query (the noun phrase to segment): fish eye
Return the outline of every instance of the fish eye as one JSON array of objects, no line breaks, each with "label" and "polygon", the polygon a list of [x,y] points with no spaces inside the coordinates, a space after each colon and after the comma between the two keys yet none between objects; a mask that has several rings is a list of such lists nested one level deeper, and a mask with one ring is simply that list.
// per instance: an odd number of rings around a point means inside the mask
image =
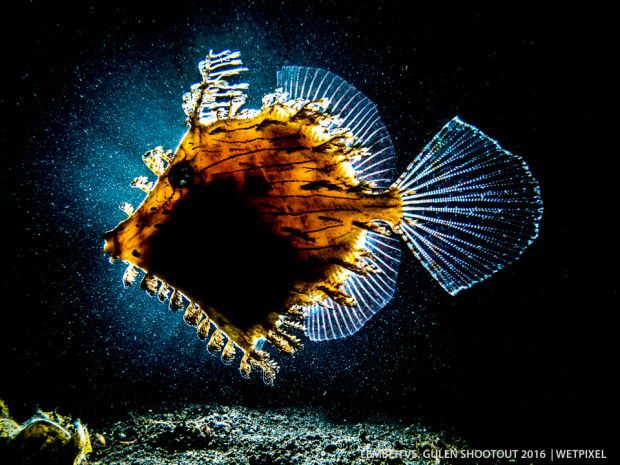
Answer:
[{"label": "fish eye", "polygon": [[183,162],[179,162],[171,167],[168,177],[171,185],[175,188],[179,188],[188,187],[193,177],[194,173],[189,163]]}]

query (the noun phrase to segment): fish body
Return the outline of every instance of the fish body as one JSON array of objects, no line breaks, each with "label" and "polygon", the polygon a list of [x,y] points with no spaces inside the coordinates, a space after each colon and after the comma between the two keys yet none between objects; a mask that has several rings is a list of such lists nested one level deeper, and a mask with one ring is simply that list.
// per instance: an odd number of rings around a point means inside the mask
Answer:
[{"label": "fish body", "polygon": [[229,362],[240,356],[240,372],[247,377],[254,368],[260,369],[266,382],[272,383],[278,368],[263,348],[264,341],[289,354],[301,347],[300,330],[315,341],[350,336],[390,301],[395,291],[401,238],[445,289],[453,294],[483,279],[515,259],[536,235],[542,207],[538,186],[523,161],[474,128],[456,118],[447,124],[396,182],[393,178],[395,152],[375,105],[349,83],[330,72],[314,68],[284,67],[278,74],[279,90],[265,97],[261,110],[239,111],[247,84],[231,84],[228,80],[243,71],[238,51],[211,54],[199,65],[203,79],[184,97],[189,129],[174,153],[158,148],[145,154],[144,161],[159,178],[154,183],[139,177],[132,184],[148,193],[140,208],[122,207],[130,216],[105,235],[105,252],[129,264],[123,279],[126,286],[135,280],[140,269],[146,273],[141,285],[149,293],[169,301],[172,309],[185,308],[184,320],[196,327],[200,338],[208,339],[207,348]]}]

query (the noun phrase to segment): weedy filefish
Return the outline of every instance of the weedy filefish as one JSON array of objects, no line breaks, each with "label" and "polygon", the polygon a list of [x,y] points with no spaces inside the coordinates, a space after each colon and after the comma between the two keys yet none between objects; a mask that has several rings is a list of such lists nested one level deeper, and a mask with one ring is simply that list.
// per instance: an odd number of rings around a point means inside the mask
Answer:
[{"label": "weedy filefish", "polygon": [[375,105],[355,87],[328,70],[286,65],[277,74],[277,89],[264,97],[260,110],[242,109],[249,84],[233,82],[244,71],[238,50],[210,54],[198,65],[202,79],[183,98],[189,128],[175,151],[156,147],[142,157],[157,178],[154,182],[140,176],[131,183],[148,194],[139,207],[120,205],[129,217],[104,235],[105,253],[128,264],[122,280],[129,287],[143,271],[142,289],[168,303],[172,310],[184,309],[184,319],[226,364],[236,360],[242,375],[248,378],[253,370],[261,372],[266,383],[272,383],[279,368],[266,349],[272,346],[289,354],[301,347],[304,335],[315,342],[351,336],[391,300],[395,292],[402,240],[441,287],[453,295],[483,280],[517,259],[537,235],[542,208],[539,186],[522,158],[503,149],[496,141],[457,117],[446,123],[396,180],[394,145]]}]

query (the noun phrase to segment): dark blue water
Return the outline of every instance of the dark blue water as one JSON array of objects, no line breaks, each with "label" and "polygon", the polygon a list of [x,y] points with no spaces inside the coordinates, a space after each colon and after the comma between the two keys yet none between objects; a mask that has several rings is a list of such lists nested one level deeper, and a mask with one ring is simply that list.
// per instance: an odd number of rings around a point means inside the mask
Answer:
[{"label": "dark blue water", "polygon": [[[90,421],[138,406],[188,400],[277,405],[325,405],[336,416],[359,418],[374,412],[384,412],[447,428],[485,446],[546,443],[549,427],[567,441],[577,422],[599,425],[609,385],[605,377],[591,386],[576,374],[604,367],[605,339],[591,336],[602,327],[597,313],[584,321],[558,303],[568,290],[568,220],[564,215],[564,183],[550,136],[555,119],[547,92],[551,74],[549,34],[544,19],[513,11],[509,20],[497,12],[471,11],[445,16],[416,11],[409,13],[394,4],[332,6],[325,1],[296,6],[275,2],[201,2],[142,8],[83,4],[64,11],[35,2],[21,7],[14,14],[14,24],[4,45],[20,53],[3,71],[7,84],[2,101],[8,120],[2,129],[5,167],[2,182],[5,264],[2,357],[8,360],[0,391],[17,412],[27,415],[36,405],[68,411]],[[409,254],[403,263],[396,298],[353,338],[325,343],[310,343],[292,358],[278,357],[282,368],[274,388],[240,379],[236,371],[210,356],[183,319],[137,289],[124,290],[121,285],[122,264],[110,265],[103,253],[101,235],[125,217],[117,206],[124,201],[137,205],[144,195],[128,185],[138,175],[152,176],[140,159],[144,152],[158,145],[174,149],[185,131],[182,95],[197,78],[197,63],[210,50],[239,49],[248,71],[243,78],[251,84],[247,108],[257,108],[263,95],[274,89],[276,69],[287,64],[322,67],[343,76],[376,102],[395,143],[401,169],[452,116],[459,115],[525,158],[541,183],[546,207],[540,237],[517,264],[455,299],[444,293]],[[587,338],[586,344],[574,346],[575,335]],[[16,37],[12,30],[29,31]]]}]

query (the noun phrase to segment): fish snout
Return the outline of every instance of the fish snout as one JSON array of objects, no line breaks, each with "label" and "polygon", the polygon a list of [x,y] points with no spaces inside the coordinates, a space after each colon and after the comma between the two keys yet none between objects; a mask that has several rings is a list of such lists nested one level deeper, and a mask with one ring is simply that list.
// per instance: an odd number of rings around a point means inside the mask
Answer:
[{"label": "fish snout", "polygon": [[115,230],[111,230],[104,233],[102,237],[104,241],[104,252],[110,256],[110,261],[113,262],[118,258],[120,251],[118,236]]}]

